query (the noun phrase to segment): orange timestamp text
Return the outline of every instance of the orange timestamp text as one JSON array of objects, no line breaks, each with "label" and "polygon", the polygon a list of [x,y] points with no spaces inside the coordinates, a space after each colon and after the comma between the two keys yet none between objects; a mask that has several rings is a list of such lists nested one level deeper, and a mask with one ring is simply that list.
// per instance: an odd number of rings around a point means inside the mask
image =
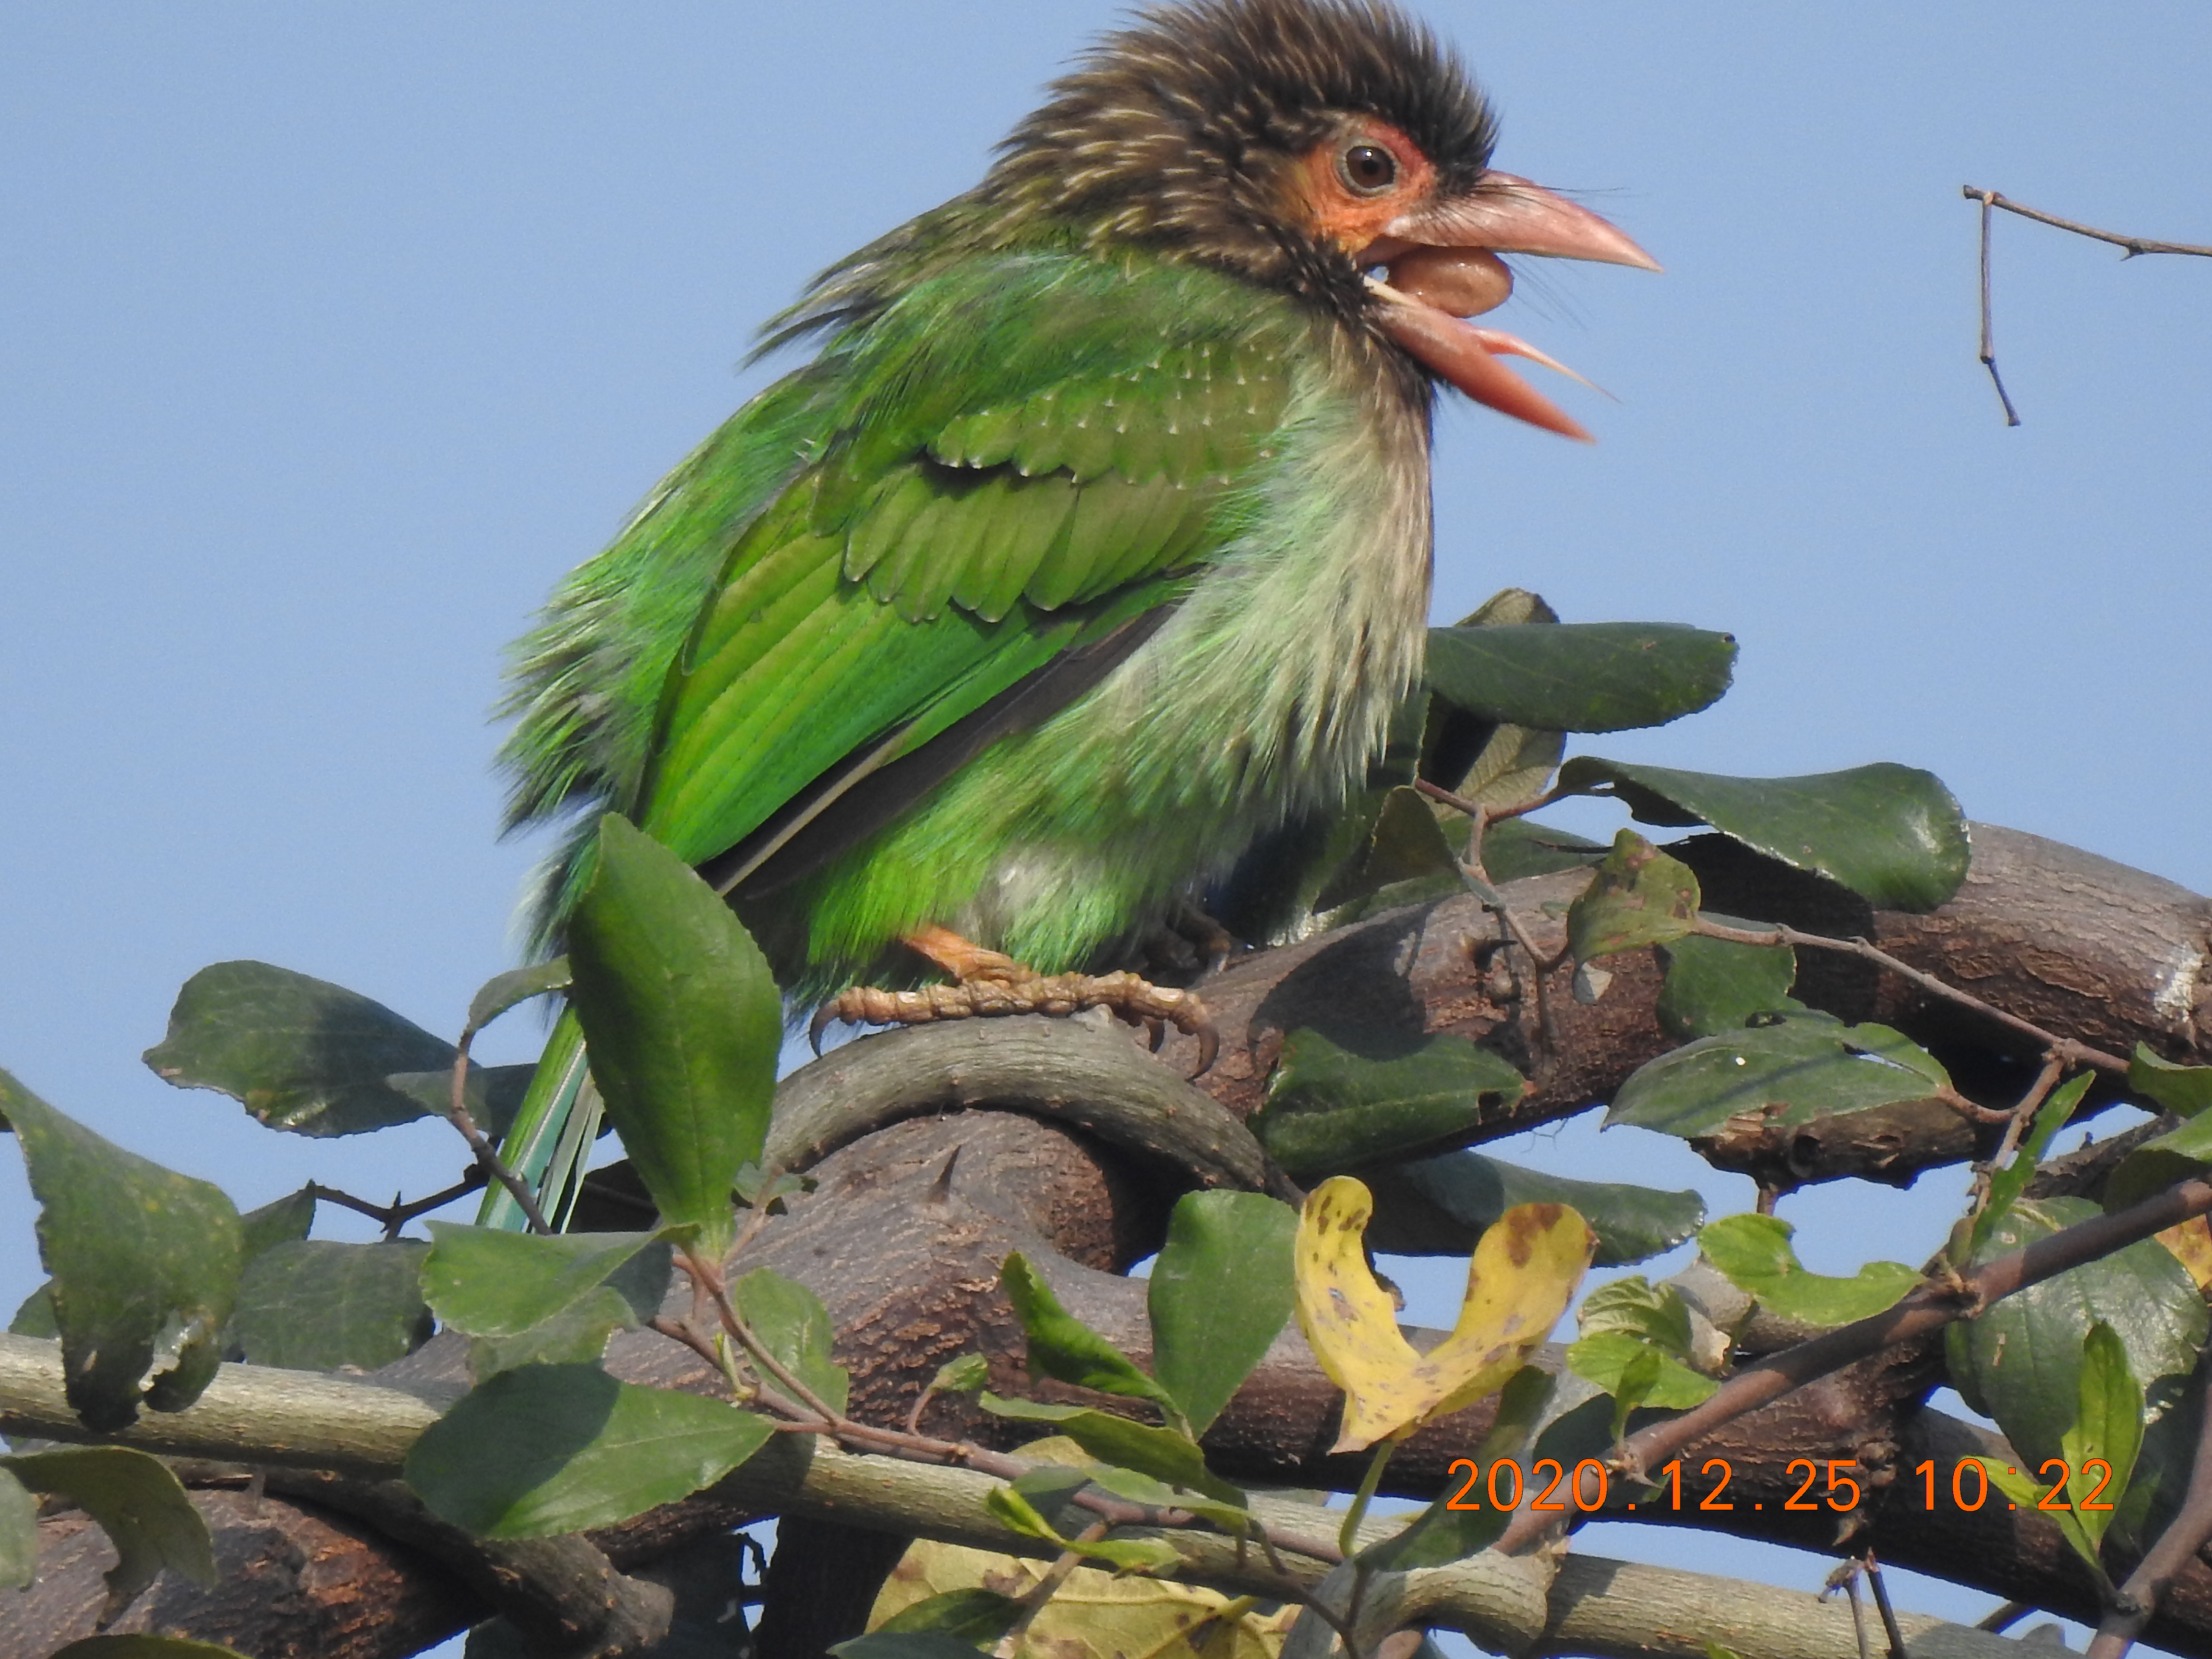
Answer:
[{"label": "orange timestamp text", "polygon": [[[1559,1459],[1541,1458],[1525,1469],[1517,1459],[1494,1459],[1485,1470],[1474,1459],[1454,1459],[1447,1475],[1459,1482],[1444,1500],[1446,1509],[1465,1510],[1486,1509],[1593,1513],[1607,1507],[1612,1470],[1596,1458],[1582,1459],[1571,1471]],[[1785,1465],[1785,1474],[1798,1483],[1779,1506],[1783,1510],[1849,1512],[1863,1500],[1857,1459],[1796,1459]],[[1944,1496],[1960,1510],[1979,1510],[1991,1496],[1991,1483],[1983,1461],[1970,1457],[1955,1461],[1948,1483],[1939,1482],[1936,1462],[1924,1460],[1911,1471],[1922,1481],[1924,1506],[1933,1510]],[[2111,1510],[2114,1504],[2100,1500],[2111,1482],[2112,1467],[2102,1459],[2086,1460],[2079,1472],[2082,1479],[2096,1482],[2077,1504],[2068,1501],[2076,1471],[2062,1459],[2050,1459],[2036,1473],[2045,1480],[2056,1470],[2057,1480],[2034,1506],[2040,1510]],[[1738,1506],[1727,1492],[1734,1473],[1729,1459],[1707,1459],[1690,1479],[1688,1501],[1700,1511],[1731,1511]],[[1683,1460],[1676,1459],[1658,1468],[1652,1498],[1676,1511],[1686,1506]]]}]

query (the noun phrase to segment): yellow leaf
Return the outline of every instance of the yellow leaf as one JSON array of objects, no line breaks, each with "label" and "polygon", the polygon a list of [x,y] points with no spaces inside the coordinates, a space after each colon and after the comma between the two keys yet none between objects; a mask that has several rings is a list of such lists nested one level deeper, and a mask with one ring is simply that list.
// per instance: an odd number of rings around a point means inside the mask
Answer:
[{"label": "yellow leaf", "polygon": [[1338,1176],[1313,1191],[1302,1212],[1296,1249],[1297,1306],[1302,1328],[1326,1374],[1347,1395],[1336,1452],[1357,1451],[1476,1401],[1499,1389],[1546,1338],[1569,1304],[1595,1243],[1578,1212],[1559,1205],[1522,1205],[1507,1212],[1477,1243],[1460,1318],[1451,1336],[1425,1357],[1413,1349],[1399,1329],[1392,1301],[1369,1270],[1363,1248],[1364,1230],[1372,1212],[1372,1196],[1359,1181]]},{"label": "yellow leaf", "polygon": [[2212,1291],[2212,1224],[2203,1216],[2180,1223],[2154,1236],[2181,1263],[2202,1291]]},{"label": "yellow leaf", "polygon": [[[1290,1605],[1266,1616],[1254,1610],[1249,1598],[1230,1598],[1211,1589],[1157,1579],[1122,1577],[1088,1567],[1077,1567],[1029,1628],[1018,1651],[1022,1659],[1276,1659],[1299,1608]],[[909,1548],[880,1591],[867,1623],[872,1631],[911,1605],[956,1589],[982,1588],[1018,1598],[1036,1586],[1048,1563],[920,1540]]]}]

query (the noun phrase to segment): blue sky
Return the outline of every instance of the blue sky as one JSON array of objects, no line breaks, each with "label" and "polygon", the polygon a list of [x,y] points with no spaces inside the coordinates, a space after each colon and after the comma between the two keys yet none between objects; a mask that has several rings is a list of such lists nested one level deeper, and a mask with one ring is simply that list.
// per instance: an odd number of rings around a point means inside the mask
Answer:
[{"label": "blue sky", "polygon": [[[9,9],[0,24],[0,1066],[113,1139],[260,1203],[313,1175],[374,1194],[443,1184],[461,1161],[441,1129],[318,1145],[260,1131],[221,1097],[171,1091],[138,1065],[183,978],[207,962],[255,957],[346,983],[450,1033],[476,983],[511,962],[512,901],[536,848],[495,840],[499,789],[489,769],[499,653],[562,570],[593,550],[654,479],[763,379],[739,368],[752,328],[828,260],[965,185],[1054,67],[1113,12],[1069,0],[621,7],[525,3]],[[1598,740],[1596,752],[1739,773],[1804,773],[1890,757],[1935,769],[1976,817],[2046,834],[2212,890],[2203,735],[2211,702],[2212,261],[2141,258],[2008,218],[1997,225],[1997,342],[2025,426],[2006,430],[1973,354],[1975,219],[1963,183],[2119,230],[2212,242],[2212,15],[2197,4],[1644,5],[1524,3],[1426,7],[1503,107],[1502,167],[1577,192],[1645,243],[1668,273],[1547,268],[1499,318],[1616,394],[1558,394],[1601,439],[1589,450],[1462,407],[1443,419],[1437,451],[1438,616],[1449,620],[1507,583],[1538,587],[1571,619],[1673,619],[1735,631],[1744,647],[1735,690],[1715,710],[1667,731]],[[28,1201],[13,1158],[0,1159],[0,1304],[36,1283]],[[1574,1133],[1549,1151],[1577,1169],[1660,1157]],[[1934,1239],[1948,1182],[1931,1200],[1878,1200]],[[526,1058],[535,1029],[519,1018],[494,1032],[493,1058]]]}]

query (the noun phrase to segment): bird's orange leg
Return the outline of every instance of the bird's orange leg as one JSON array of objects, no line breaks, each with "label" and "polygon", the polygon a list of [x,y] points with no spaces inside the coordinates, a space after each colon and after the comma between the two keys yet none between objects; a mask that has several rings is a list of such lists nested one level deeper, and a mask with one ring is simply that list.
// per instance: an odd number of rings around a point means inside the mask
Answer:
[{"label": "bird's orange leg", "polygon": [[1154,986],[1133,973],[1041,975],[1003,953],[985,949],[943,927],[929,925],[902,936],[902,941],[950,974],[956,982],[897,992],[866,987],[849,988],[820,1008],[810,1024],[810,1036],[818,1051],[821,1034],[832,1021],[879,1024],[919,1024],[943,1020],[1026,1013],[1066,1016],[1092,1007],[1103,1007],[1133,1023],[1165,1022],[1199,1039],[1200,1073],[1211,1067],[1218,1051],[1218,1033],[1204,1005],[1191,992]]}]

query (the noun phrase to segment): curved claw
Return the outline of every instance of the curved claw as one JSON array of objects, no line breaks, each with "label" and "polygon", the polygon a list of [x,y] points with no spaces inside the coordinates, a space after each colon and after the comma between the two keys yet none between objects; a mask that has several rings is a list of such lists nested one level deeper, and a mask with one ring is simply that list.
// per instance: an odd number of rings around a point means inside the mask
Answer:
[{"label": "curved claw", "polygon": [[1211,1070],[1218,1056],[1219,1033],[1210,1017],[1203,1017],[1191,1032],[1200,1044],[1199,1062],[1192,1075],[1193,1080]]},{"label": "curved claw", "polygon": [[807,1034],[812,1053],[817,1060],[823,1056],[822,1037],[828,1026],[838,1018],[838,1000],[834,999],[819,1007],[810,1019]]}]

